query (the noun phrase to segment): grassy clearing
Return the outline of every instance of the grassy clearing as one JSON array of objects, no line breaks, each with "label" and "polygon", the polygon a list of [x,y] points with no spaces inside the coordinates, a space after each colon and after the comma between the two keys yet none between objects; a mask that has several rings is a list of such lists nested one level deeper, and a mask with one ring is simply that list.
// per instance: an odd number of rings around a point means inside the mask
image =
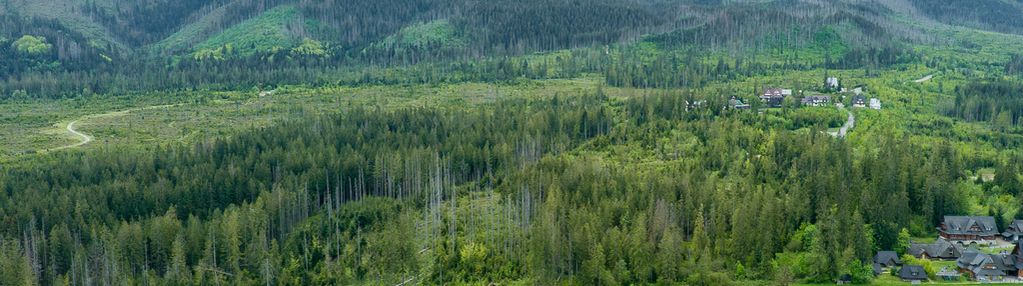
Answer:
[{"label": "grassy clearing", "polygon": [[224,16],[227,7],[219,7],[196,21],[189,23],[173,34],[147,48],[152,54],[173,54],[190,50],[193,45],[204,40],[217,30],[216,24],[218,19]]},{"label": "grassy clearing", "polygon": [[[231,135],[241,130],[263,126],[304,113],[321,113],[334,112],[357,106],[372,108],[462,108],[491,103],[501,98],[534,98],[577,95],[584,91],[593,93],[600,84],[596,77],[570,80],[531,81],[515,85],[498,85],[478,83],[439,85],[336,87],[309,88],[305,87],[286,87],[279,89],[271,96],[260,97],[258,91],[198,92],[163,94],[150,94],[92,99],[77,99],[0,104],[0,162],[33,154],[39,151],[76,143],[80,139],[66,132],[67,123],[78,120],[75,129],[94,137],[95,141],[80,148],[100,148],[108,145],[149,147],[154,145],[190,142],[206,138]],[[143,106],[177,105],[169,108],[138,109]],[[626,97],[629,93],[613,88]],[[95,116],[115,112],[114,116]],[[119,112],[130,109],[137,109],[129,112]]]},{"label": "grassy clearing", "polygon": [[245,56],[260,52],[270,51],[276,48],[290,48],[300,43],[301,39],[289,32],[287,27],[296,21],[298,13],[297,9],[291,5],[282,5],[269,10],[258,16],[240,23],[209,38],[196,46],[195,50],[206,50],[217,49],[228,45],[232,46],[236,54]]},{"label": "grassy clearing", "polygon": [[436,20],[430,22],[418,24],[403,28],[399,32],[384,39],[379,45],[386,47],[393,47],[400,50],[416,47],[424,47],[431,46],[442,49],[463,47],[468,44],[464,38],[459,37],[450,22],[446,20]]}]

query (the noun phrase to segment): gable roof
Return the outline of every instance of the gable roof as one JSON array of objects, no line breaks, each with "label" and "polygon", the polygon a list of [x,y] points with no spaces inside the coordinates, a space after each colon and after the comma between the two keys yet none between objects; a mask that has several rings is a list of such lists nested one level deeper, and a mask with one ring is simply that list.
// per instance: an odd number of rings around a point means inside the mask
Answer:
[{"label": "gable roof", "polygon": [[886,266],[890,266],[899,265],[902,263],[898,256],[898,254],[894,251],[879,251],[874,257],[874,262],[881,265]]},{"label": "gable roof", "polygon": [[956,261],[956,265],[962,269],[966,269],[978,276],[998,276],[1003,275],[1007,272],[1014,272],[1018,269],[1017,264],[1017,256],[1009,254],[986,254],[971,250],[965,253]]},{"label": "gable roof", "polygon": [[938,238],[935,242],[928,244],[911,243],[908,252],[911,256],[918,257],[925,254],[929,257],[947,259],[959,258],[965,250],[962,246],[950,242],[942,238]]},{"label": "gable roof", "polygon": [[1023,234],[1023,220],[1014,220],[1008,225],[1006,229],[1006,233]]},{"label": "gable roof", "polygon": [[[942,231],[949,234],[957,234],[974,235],[989,236],[999,234],[994,218],[990,216],[945,216]],[[973,230],[975,228],[978,230]]]},{"label": "gable roof", "polygon": [[784,97],[784,93],[782,89],[776,88],[769,88],[764,91],[764,94],[760,97],[763,98],[782,98]]},{"label": "gable roof", "polygon": [[899,278],[906,280],[927,280],[928,278],[927,274],[922,266],[918,265],[906,265],[900,269],[899,274]]}]

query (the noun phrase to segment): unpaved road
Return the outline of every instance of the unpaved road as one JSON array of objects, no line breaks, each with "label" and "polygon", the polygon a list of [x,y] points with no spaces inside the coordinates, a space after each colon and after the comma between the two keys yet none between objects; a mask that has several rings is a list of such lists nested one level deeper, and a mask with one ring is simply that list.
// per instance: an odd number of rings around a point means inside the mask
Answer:
[{"label": "unpaved road", "polygon": [[848,116],[846,123],[840,128],[838,132],[837,137],[841,138],[845,137],[849,129],[850,129],[855,126],[855,117],[854,115],[851,111],[847,110]]},{"label": "unpaved road", "polygon": [[55,148],[49,150],[53,151],[62,150],[64,149],[80,147],[93,141],[93,137],[86,134],[80,132],[74,129],[75,124],[79,122],[76,120],[71,122],[66,126],[66,130],[71,134],[75,136],[80,138],[80,142],[74,144],[62,146]]},{"label": "unpaved road", "polygon": [[80,147],[90,143],[94,140],[93,136],[81,132],[75,129],[75,125],[82,121],[90,119],[109,117],[121,116],[129,114],[129,113],[143,110],[174,107],[182,104],[173,104],[171,105],[160,105],[135,108],[99,114],[93,114],[84,116],[67,124],[65,128],[70,135],[79,138],[79,142],[72,144],[57,147],[44,150],[44,152],[55,151]]},{"label": "unpaved road", "polygon": [[914,83],[922,83],[931,80],[934,76],[935,75],[931,74],[919,79],[914,81]]},{"label": "unpaved road", "polygon": [[836,132],[829,132],[829,134],[838,138],[845,138],[847,134],[849,129],[853,128],[855,125],[855,116],[851,111],[844,108],[840,108],[847,112],[848,116],[847,120],[843,126]]}]

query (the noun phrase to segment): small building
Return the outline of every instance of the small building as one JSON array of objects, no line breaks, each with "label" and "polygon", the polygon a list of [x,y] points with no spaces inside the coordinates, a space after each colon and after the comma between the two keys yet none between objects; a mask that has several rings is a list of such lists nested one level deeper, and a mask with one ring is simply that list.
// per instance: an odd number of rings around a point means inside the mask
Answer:
[{"label": "small building", "polygon": [[902,263],[898,256],[898,254],[894,251],[878,251],[874,257],[874,262],[882,266],[883,267],[887,267],[900,266]]},{"label": "small building", "polygon": [[840,83],[838,78],[834,77],[827,77],[825,83],[825,88],[827,89],[834,90],[838,90],[840,87]]},{"label": "small building", "polygon": [[902,265],[897,253],[893,251],[880,251],[876,253],[873,259],[873,271],[874,275],[879,275],[885,272],[889,268]]},{"label": "small building", "polygon": [[[760,97],[763,103],[772,108],[781,107],[783,103],[785,96],[784,90],[777,88],[767,88],[764,92]],[[791,90],[788,90],[788,93],[791,94]]]},{"label": "small building", "polygon": [[1015,220],[1006,227],[1006,231],[1002,233],[1002,235],[1006,241],[1015,242],[1019,241],[1022,236],[1023,238],[1023,220]]},{"label": "small building", "polygon": [[1000,234],[996,225],[993,217],[989,216],[945,216],[944,221],[938,229],[940,236],[950,241],[966,244],[975,243],[986,243],[994,240],[996,236]]},{"label": "small building", "polygon": [[865,96],[861,95],[856,95],[852,97],[852,107],[857,108],[865,108],[867,105],[867,99]]},{"label": "small building", "polygon": [[742,100],[737,98],[733,96],[729,100],[728,106],[733,109],[746,110],[750,109],[750,105],[749,104],[745,104]]},{"label": "small building", "polygon": [[936,273],[936,277],[941,279],[945,281],[959,281],[961,277],[961,274],[953,268],[951,267],[942,267],[942,269]]},{"label": "small building", "polygon": [[881,109],[881,101],[877,98],[872,98],[870,99],[870,103],[869,105],[870,109],[879,110]]},{"label": "small building", "polygon": [[810,96],[805,96],[801,101],[802,106],[825,106],[830,105],[831,101],[831,97],[824,95],[814,95]]},{"label": "small building", "polygon": [[703,100],[694,100],[690,102],[689,100],[685,101],[687,111],[698,109],[702,107],[705,103],[705,101]]},{"label": "small building", "polygon": [[934,242],[929,244],[913,243],[911,242],[907,253],[916,258],[948,260],[954,260],[959,258],[965,250],[963,246],[952,243],[943,238],[939,238]]},{"label": "small building", "polygon": [[928,276],[924,269],[922,265],[906,265],[900,269],[899,274],[899,278],[905,281],[913,282],[915,284],[928,280]]}]

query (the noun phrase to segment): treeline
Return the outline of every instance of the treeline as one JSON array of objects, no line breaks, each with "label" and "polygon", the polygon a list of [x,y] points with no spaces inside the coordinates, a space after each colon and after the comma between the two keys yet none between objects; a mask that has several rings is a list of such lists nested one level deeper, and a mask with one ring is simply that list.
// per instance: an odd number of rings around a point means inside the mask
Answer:
[{"label": "treeline", "polygon": [[1019,96],[1023,91],[1023,84],[1015,81],[1006,81],[979,82],[972,82],[956,87],[954,106],[944,111],[947,115],[970,121],[981,121],[991,123],[994,127],[1004,130],[1016,130],[1020,123],[1023,116],[1023,100]]},{"label": "treeline", "polygon": [[547,56],[535,58],[500,58],[430,63],[388,68],[362,65],[348,66],[338,66],[317,57],[296,57],[287,62],[269,61],[261,56],[247,57],[245,61],[218,62],[214,61],[185,61],[171,68],[157,63],[140,63],[120,71],[115,69],[58,73],[30,73],[0,80],[0,99],[70,98],[95,94],[113,94],[160,90],[249,90],[253,88],[268,88],[280,85],[310,85],[317,86],[334,85],[431,84],[469,82],[509,83],[522,79],[545,79],[577,77],[584,73],[602,70],[604,56],[596,50],[583,49],[556,56]]},{"label": "treeline", "polygon": [[910,63],[921,59],[921,55],[908,49],[898,48],[884,48],[852,49],[837,58],[827,57],[815,59],[787,60],[781,63],[766,63],[758,61],[754,58],[737,58],[733,61],[727,61],[722,57],[713,60],[695,53],[662,52],[652,56],[632,47],[623,47],[604,65],[603,74],[608,85],[626,87],[656,88],[702,87],[713,81],[728,80],[775,73],[781,70],[844,69],[876,69],[898,64]]},{"label": "treeline", "polygon": [[642,56],[637,47],[622,47],[577,49],[570,52],[532,57],[506,57],[428,62],[405,66],[386,67],[358,64],[340,67],[328,57],[293,55],[286,51],[270,54],[260,54],[227,61],[204,61],[186,60],[174,63],[151,63],[140,61],[113,68],[73,72],[28,73],[0,80],[0,99],[55,98],[75,97],[94,94],[110,94],[160,90],[247,90],[251,88],[293,84],[306,85],[429,84],[468,82],[506,83],[522,79],[574,78],[586,73],[602,74],[608,85],[619,87],[657,88],[702,87],[715,80],[731,80],[771,73],[780,70],[807,70],[819,68],[869,68],[904,63],[919,59],[918,54],[903,49],[884,49],[852,50],[839,60],[795,61],[768,64],[751,59],[741,58],[726,61],[720,57],[713,61],[702,54],[659,51],[652,56]]}]

